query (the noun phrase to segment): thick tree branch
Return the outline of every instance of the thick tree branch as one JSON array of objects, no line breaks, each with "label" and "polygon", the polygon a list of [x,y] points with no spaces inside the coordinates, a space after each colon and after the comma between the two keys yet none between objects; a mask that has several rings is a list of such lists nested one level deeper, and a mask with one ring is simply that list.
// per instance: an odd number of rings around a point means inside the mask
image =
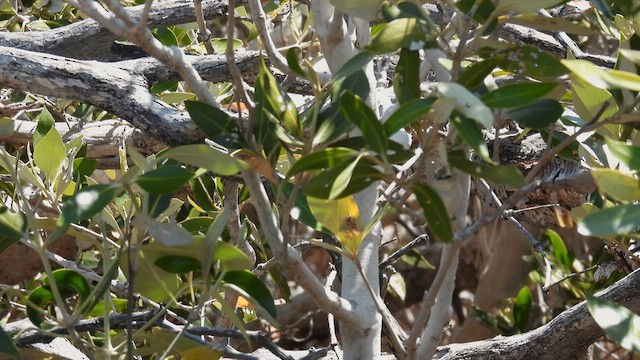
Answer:
[{"label": "thick tree branch", "polygon": [[[47,31],[14,33],[10,32],[0,32],[0,46],[12,47],[26,50],[49,53],[79,59],[110,61],[146,56],[137,48],[115,43],[116,37],[105,28],[100,26],[97,21],[90,19]],[[150,11],[147,24],[150,28],[195,22],[195,8],[192,0],[173,0],[155,3]],[[202,8],[205,19],[223,18],[227,15],[227,0],[202,0]],[[133,7],[125,8],[130,17],[137,20],[142,13],[144,5]]]},{"label": "thick tree branch", "polygon": [[[584,359],[589,346],[604,334],[589,313],[585,301],[564,312],[547,324],[527,333],[506,337],[499,336],[492,339],[462,344],[456,344],[440,347],[435,358],[443,360],[462,359],[477,359],[484,360],[494,359],[498,360],[521,359]],[[640,285],[640,270],[636,270],[610,287],[597,294],[597,296],[613,301],[620,305],[624,306],[636,313],[640,313]]]}]

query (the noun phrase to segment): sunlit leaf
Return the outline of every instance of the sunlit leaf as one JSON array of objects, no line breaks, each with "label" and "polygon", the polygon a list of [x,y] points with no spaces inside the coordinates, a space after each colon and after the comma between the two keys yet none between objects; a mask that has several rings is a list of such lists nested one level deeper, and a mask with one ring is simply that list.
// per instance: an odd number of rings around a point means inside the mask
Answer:
[{"label": "sunlit leaf", "polygon": [[419,50],[425,47],[428,41],[431,41],[433,35],[431,34],[432,30],[427,22],[419,20],[415,18],[400,18],[390,22],[383,26],[381,30],[373,38],[371,44],[365,49],[381,54],[395,51],[402,47],[411,50]]},{"label": "sunlit leaf", "polygon": [[[585,121],[591,121],[598,113],[602,119],[606,118],[613,115],[619,110],[615,100],[612,95],[608,90],[595,86],[585,80],[576,74],[571,74],[571,89],[573,102],[576,113]],[[607,108],[603,111],[601,110],[606,103]]]},{"label": "sunlit leaf", "polygon": [[565,245],[564,242],[558,233],[550,229],[545,230],[545,234],[548,238],[553,248],[553,252],[555,260],[564,267],[567,271],[572,271],[573,264],[573,258],[570,254]]},{"label": "sunlit leaf", "polygon": [[640,353],[640,317],[625,307],[603,298],[591,296],[587,298],[587,304],[589,311],[598,325],[603,329],[608,338],[616,342],[626,349]]},{"label": "sunlit leaf", "polygon": [[585,60],[562,60],[563,65],[570,69],[576,76],[580,77],[594,86],[602,88],[615,89],[626,89],[636,91],[640,91],[640,75],[634,73],[618,70],[603,69],[592,63]]},{"label": "sunlit leaf", "polygon": [[477,97],[460,84],[454,83],[448,83],[442,82],[437,85],[438,92],[440,93],[441,97],[455,101],[455,110],[469,118],[475,120],[485,128],[489,129],[493,127],[494,116],[491,110]]},{"label": "sunlit leaf", "polygon": [[337,9],[344,13],[355,17],[364,19],[369,20],[375,19],[382,6],[383,0],[330,0],[330,3]]},{"label": "sunlit leaf", "polygon": [[580,234],[588,236],[598,236],[621,235],[634,233],[640,226],[640,204],[626,204],[604,209],[579,219],[577,229]]},{"label": "sunlit leaf", "polygon": [[599,169],[593,168],[591,173],[600,191],[615,199],[623,201],[629,201],[640,200],[640,182],[637,177],[624,174],[617,170],[605,168]]},{"label": "sunlit leaf", "polygon": [[36,165],[46,174],[48,179],[53,182],[58,171],[62,165],[66,155],[66,149],[63,143],[60,135],[56,129],[52,128],[34,148],[33,159]]},{"label": "sunlit leaf", "polygon": [[235,120],[225,112],[216,107],[202,102],[194,101],[185,101],[186,108],[190,115],[192,120],[198,127],[208,138],[221,145],[234,149],[242,147],[243,141],[240,130]]},{"label": "sunlit leaf", "polygon": [[519,14],[514,16],[502,17],[498,20],[502,22],[521,25],[542,31],[560,31],[572,34],[581,35],[592,35],[594,31],[577,23],[572,22],[572,21],[560,18],[548,17],[532,13],[527,14]]},{"label": "sunlit leaf", "polygon": [[640,170],[640,147],[628,144],[610,139],[606,139],[608,147],[615,157],[619,160],[625,164],[632,170]]},{"label": "sunlit leaf", "polygon": [[541,9],[551,7],[563,1],[560,0],[539,0],[535,1],[521,0],[501,0],[498,4],[496,11],[503,13],[510,12],[518,13],[522,13],[535,12]]},{"label": "sunlit leaf", "polygon": [[364,235],[363,233],[364,229],[363,225],[360,219],[359,209],[357,204],[352,196],[348,196],[337,200],[327,200],[308,197],[308,203],[311,210],[316,219],[332,232],[345,250],[351,255],[355,257],[357,254]]},{"label": "sunlit leaf", "polygon": [[518,330],[522,332],[526,329],[527,322],[531,312],[532,304],[532,295],[531,291],[528,286],[524,286],[518,293],[515,299],[514,308],[514,319],[515,325]]},{"label": "sunlit leaf", "polygon": [[453,239],[453,230],[451,225],[451,221],[446,208],[442,200],[432,188],[424,184],[414,184],[411,188],[416,196],[420,205],[422,208],[430,228],[440,241],[449,242]]},{"label": "sunlit leaf", "polygon": [[168,150],[158,157],[160,161],[168,158],[190,165],[206,169],[218,174],[227,176],[235,174],[242,170],[249,169],[250,165],[242,161],[209,146],[205,144],[194,144],[179,146]]},{"label": "sunlit leaf", "polygon": [[[81,302],[85,301],[90,294],[91,290],[85,278],[81,275],[69,269],[60,269],[53,271],[52,275],[55,281],[61,296],[65,299],[71,296],[78,295]],[[29,297],[29,302],[45,310],[51,304],[55,304],[55,298],[50,287],[50,279],[46,276],[43,281],[43,285],[33,290]],[[28,303],[27,306],[27,315],[34,325],[39,326],[44,321],[38,311]]]},{"label": "sunlit leaf", "polygon": [[289,170],[287,177],[290,177],[304,171],[336,167],[353,160],[358,157],[359,153],[353,149],[345,148],[331,147],[304,156],[294,163]]}]

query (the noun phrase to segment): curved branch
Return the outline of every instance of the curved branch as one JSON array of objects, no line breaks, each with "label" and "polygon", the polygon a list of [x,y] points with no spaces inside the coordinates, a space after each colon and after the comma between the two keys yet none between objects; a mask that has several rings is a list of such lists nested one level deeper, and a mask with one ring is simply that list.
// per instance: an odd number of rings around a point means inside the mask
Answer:
[{"label": "curved branch", "polygon": [[[547,324],[527,333],[506,337],[499,336],[492,339],[462,344],[453,344],[440,347],[435,359],[447,360],[472,358],[484,360],[495,359],[537,359],[541,360],[552,359],[583,359],[589,346],[603,335],[603,331],[597,324],[591,316],[584,301],[570,309],[565,311]],[[636,313],[640,312],[640,285],[640,270],[636,270],[610,287],[597,294],[597,296],[613,301],[620,305],[624,306]]]}]

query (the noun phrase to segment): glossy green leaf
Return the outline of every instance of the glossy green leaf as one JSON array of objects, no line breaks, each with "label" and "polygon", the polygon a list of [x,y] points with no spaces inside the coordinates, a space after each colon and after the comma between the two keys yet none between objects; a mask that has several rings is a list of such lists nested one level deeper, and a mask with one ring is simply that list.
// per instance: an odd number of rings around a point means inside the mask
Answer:
[{"label": "glossy green leaf", "polygon": [[249,270],[253,268],[253,264],[247,255],[241,250],[235,246],[223,241],[218,241],[215,246],[213,257],[214,262],[219,262],[222,270],[225,271],[232,271]]},{"label": "glossy green leaf", "polygon": [[243,161],[224,153],[205,144],[190,144],[176,147],[168,150],[158,157],[159,161],[169,158],[186,164],[206,169],[220,175],[227,176],[233,175],[243,170],[250,168],[250,165]]},{"label": "glossy green leaf", "polygon": [[349,59],[333,76],[332,80],[335,82],[344,79],[355,72],[360,71],[371,61],[372,61],[376,54],[372,52],[366,51],[362,51]]},{"label": "glossy green leaf", "polygon": [[148,192],[156,194],[169,194],[174,193],[181,188],[194,176],[193,172],[181,166],[175,165],[164,165],[159,168],[148,172],[138,177],[136,181],[138,185]]},{"label": "glossy green leaf", "polygon": [[[259,73],[255,83],[256,99],[260,99],[261,103],[257,104],[262,110],[272,114],[280,125],[297,137],[301,136],[301,130],[298,118],[297,109],[287,94],[282,88],[264,62],[261,57],[259,64]],[[260,121],[267,121],[264,118]]]},{"label": "glossy green leaf", "polygon": [[310,179],[309,183],[302,188],[302,193],[312,196],[325,199],[332,198],[337,198],[351,195],[365,189],[373,183],[382,179],[381,173],[369,164],[359,161],[351,172],[350,181],[341,193],[336,195],[334,184],[338,176],[343,173],[349,164],[339,166],[325,171],[317,175]]},{"label": "glossy green leaf", "polygon": [[512,110],[507,113],[507,117],[515,121],[523,127],[539,129],[544,128],[557,121],[564,112],[562,105],[557,100],[551,99],[541,99],[529,105],[517,108]]},{"label": "glossy green leaf", "polygon": [[300,66],[299,61],[299,57],[300,49],[296,47],[293,47],[288,50],[287,50],[286,54],[287,64],[289,68],[297,74],[304,78],[306,78],[306,74],[302,68]]},{"label": "glossy green leaf", "polygon": [[544,80],[552,80],[567,73],[566,67],[556,58],[552,55],[532,46],[521,46],[517,45],[505,50],[494,52],[482,53],[484,58],[494,58],[499,60],[498,66],[517,75],[525,75],[534,78]]},{"label": "glossy green leaf", "polygon": [[186,108],[190,115],[192,120],[198,127],[208,138],[221,145],[229,148],[236,149],[242,147],[243,141],[240,130],[235,120],[225,112],[218,108],[202,102],[194,101],[185,101]]},{"label": "glossy green leaf", "polygon": [[263,282],[252,273],[246,270],[244,271],[230,271],[225,273],[223,279],[226,284],[230,284],[240,289],[250,297],[248,298],[261,306],[270,315],[274,318],[276,317],[276,309],[273,298],[270,292]]},{"label": "glossy green leaf", "polygon": [[605,168],[599,169],[595,168],[591,170],[591,174],[597,185],[600,192],[605,194],[617,200],[624,201],[633,201],[640,200],[640,182],[637,177],[625,174],[617,170]]},{"label": "glossy green leaf", "polygon": [[587,306],[590,313],[596,322],[604,331],[608,338],[616,342],[626,349],[636,352],[640,352],[640,317],[625,307],[608,300],[597,297],[591,296],[587,298]]},{"label": "glossy green leaf", "polygon": [[516,13],[522,13],[535,12],[541,9],[551,7],[563,1],[560,0],[539,0],[535,1],[521,0],[501,0],[498,4],[496,11],[503,13],[513,12]]},{"label": "glossy green leaf", "polygon": [[430,186],[423,184],[415,184],[411,187],[419,203],[422,208],[430,228],[440,241],[449,242],[453,239],[453,230],[451,224],[451,220],[444,204],[438,194]]},{"label": "glossy green leaf", "polygon": [[[211,40],[211,43],[216,53],[223,54],[225,53],[228,45],[228,41],[226,37],[224,38],[216,38]],[[244,42],[242,40],[238,39],[233,39],[232,43],[232,47],[234,50],[239,49],[240,49],[244,46]]]},{"label": "glossy green leaf", "polygon": [[527,184],[526,183],[525,179],[518,168],[514,165],[488,165],[468,160],[459,152],[449,154],[448,159],[450,164],[466,173],[471,175],[474,177],[484,179],[496,185],[507,185],[513,188],[519,188]]},{"label": "glossy green leaf", "polygon": [[359,156],[356,160],[347,165],[336,177],[331,187],[328,199],[336,199],[342,196],[343,192],[345,191],[352,179],[354,171],[359,162],[360,158]]},{"label": "glossy green leaf", "polygon": [[1,253],[12,244],[24,237],[27,229],[26,216],[22,213],[14,213],[6,207],[0,205],[0,253]]},{"label": "glossy green leaf", "polygon": [[64,224],[77,223],[88,219],[97,214],[106,206],[110,203],[120,188],[116,185],[89,185],[76,192],[71,198],[67,200],[62,210],[62,214],[60,221]]},{"label": "glossy green leaf", "polygon": [[34,148],[33,159],[36,166],[37,166],[46,174],[49,181],[53,182],[66,157],[66,149],[63,143],[60,135],[56,129],[52,128]]},{"label": "glossy green leaf", "polygon": [[611,151],[616,158],[628,166],[632,170],[640,170],[640,147],[609,139],[606,139],[606,142],[610,151]]},{"label": "glossy green leaf", "polygon": [[304,171],[330,168],[334,168],[357,158],[360,153],[352,149],[347,148],[331,147],[304,156],[294,163],[288,171],[287,178],[288,178]]},{"label": "glossy green leaf", "polygon": [[192,257],[177,255],[167,255],[169,256],[158,257],[154,262],[154,264],[163,270],[169,273],[182,274],[193,271],[198,271],[202,269],[202,265],[200,261]]},{"label": "glossy green leaf", "polygon": [[406,48],[402,48],[400,51],[400,57],[393,76],[393,85],[397,100],[401,105],[411,100],[418,99],[420,96],[420,53],[416,50],[410,50]]},{"label": "glossy green leaf", "polygon": [[528,286],[524,286],[518,293],[515,299],[514,306],[514,320],[516,328],[521,332],[525,331],[530,314],[531,313],[532,303],[533,300],[531,291]]},{"label": "glossy green leaf", "polygon": [[545,230],[545,234],[548,238],[553,249],[554,257],[557,263],[562,265],[567,271],[573,271],[573,258],[567,249],[560,235],[556,232],[550,229]]},{"label": "glossy green leaf", "polygon": [[0,357],[20,358],[20,355],[17,349],[13,344],[11,337],[0,327]]},{"label": "glossy green leaf", "polygon": [[633,234],[640,226],[640,204],[626,204],[604,209],[589,215],[579,220],[577,229],[580,234],[588,236],[603,236]]},{"label": "glossy green leaf", "polygon": [[574,74],[582,78],[596,87],[612,89],[626,89],[634,91],[640,91],[640,75],[633,73],[619,70],[603,69],[592,63],[585,60],[562,60],[563,65],[570,69]]},{"label": "glossy green leaf", "polygon": [[[64,298],[77,295],[82,303],[89,297],[91,290],[88,283],[83,276],[69,269],[59,269],[52,272],[52,275],[55,281],[61,296]],[[27,304],[27,314],[32,323],[38,327],[44,320],[38,311],[29,304],[33,304],[45,310],[50,305],[55,303],[54,295],[50,287],[50,279],[46,276],[43,281],[43,285],[33,290],[28,299],[30,303]]]},{"label": "glossy green leaf", "polygon": [[482,132],[477,123],[466,117],[459,114],[455,114],[451,118],[451,123],[453,124],[463,140],[469,145],[482,160],[491,163],[493,162],[490,157],[488,148]]},{"label": "glossy green leaf", "polygon": [[394,111],[384,123],[383,126],[385,133],[389,136],[420,119],[424,115],[428,112],[435,101],[435,98],[428,98],[411,100],[401,105]]},{"label": "glossy green leaf", "polygon": [[516,83],[514,84],[508,84],[486,94],[482,97],[482,101],[488,106],[492,108],[512,108],[527,105],[545,95],[555,88],[559,84],[555,83]]},{"label": "glossy green leaf", "polygon": [[342,94],[341,103],[341,107],[344,115],[362,131],[363,137],[371,149],[384,156],[388,147],[388,139],[381,123],[374,113],[360,97],[349,92]]}]

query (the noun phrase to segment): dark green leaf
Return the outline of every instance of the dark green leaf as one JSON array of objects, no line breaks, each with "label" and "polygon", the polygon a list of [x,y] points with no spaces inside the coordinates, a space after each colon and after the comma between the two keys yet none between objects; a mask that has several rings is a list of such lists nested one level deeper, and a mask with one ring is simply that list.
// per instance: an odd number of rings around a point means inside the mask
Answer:
[{"label": "dark green leaf", "polygon": [[608,300],[601,298],[591,296],[587,298],[587,304],[589,311],[594,319],[604,331],[608,338],[616,342],[626,349],[636,352],[640,352],[640,318],[631,311],[625,307]]},{"label": "dark green leaf", "polygon": [[513,188],[517,188],[526,185],[526,181],[518,168],[514,165],[488,165],[467,160],[461,152],[451,152],[448,157],[449,163],[460,170],[477,178],[481,178],[497,185],[507,185]]},{"label": "dark green leaf", "polygon": [[544,128],[558,120],[562,114],[564,110],[561,104],[557,100],[551,99],[541,99],[529,105],[510,110],[506,115],[523,127],[540,129],[538,128]]},{"label": "dark green leaf", "polygon": [[389,136],[418,120],[430,110],[436,98],[425,98],[423,99],[415,99],[402,104],[398,109],[394,111],[384,123],[383,126],[386,134]]},{"label": "dark green leaf", "polygon": [[451,224],[451,220],[444,204],[438,194],[430,186],[423,184],[415,184],[411,187],[419,203],[422,208],[430,228],[440,241],[449,242],[453,239],[453,230]]},{"label": "dark green leaf", "polygon": [[418,99],[420,95],[420,91],[419,87],[420,83],[420,56],[418,51],[414,51],[403,48],[400,51],[400,57],[393,76],[393,84],[395,93],[399,103],[402,104],[414,99]]},{"label": "dark green leaf", "polygon": [[472,9],[475,9],[473,16],[473,20],[481,24],[487,21],[491,16],[495,8],[494,3],[490,0],[461,0],[456,2],[456,6],[465,13],[469,15]]},{"label": "dark green leaf", "polygon": [[352,149],[346,148],[331,147],[304,156],[294,163],[289,170],[287,177],[288,178],[304,171],[337,167],[358,157],[359,152]]},{"label": "dark green leaf", "polygon": [[577,229],[580,234],[588,236],[605,236],[633,234],[640,226],[640,204],[626,204],[604,209],[583,218],[579,220]]},{"label": "dark green leaf", "polygon": [[493,162],[490,157],[487,145],[481,130],[477,123],[473,120],[468,118],[462,114],[454,113],[451,119],[451,121],[460,135],[460,136],[475,152],[475,154],[485,161],[491,163]]},{"label": "dark green leaf", "polygon": [[83,157],[80,158],[76,157],[73,162],[73,173],[75,180],[79,183],[85,182],[85,176],[89,176],[92,175],[96,168],[98,163],[98,159],[91,159]]},{"label": "dark green leaf", "polygon": [[516,328],[521,332],[525,331],[528,319],[530,315],[532,306],[532,295],[531,291],[528,286],[524,286],[519,292],[515,300],[514,307],[514,319]]},{"label": "dark green leaf", "polygon": [[365,140],[370,147],[381,155],[385,156],[388,146],[388,140],[383,127],[373,111],[365,103],[360,97],[349,92],[342,94],[341,107],[344,115],[361,130]]},{"label": "dark green leaf", "polygon": [[400,18],[387,23],[373,38],[371,44],[367,46],[367,49],[378,54],[387,53],[395,51],[402,47],[412,50],[419,50],[423,48],[432,40],[434,32],[430,22],[416,18]]},{"label": "dark green leaf", "polygon": [[512,108],[527,105],[543,96],[547,94],[557,86],[557,83],[517,83],[513,84],[507,84],[496,90],[489,92],[482,97],[482,101],[488,106],[494,108]]},{"label": "dark green leaf", "polygon": [[148,193],[143,199],[146,203],[146,207],[148,210],[148,215],[153,218],[157,217],[168,208],[171,203],[171,199],[173,198],[173,194],[158,194]]},{"label": "dark green leaf", "polygon": [[334,99],[341,99],[342,94],[347,91],[352,93],[362,98],[367,98],[371,90],[369,85],[369,81],[363,69],[355,71],[345,78],[338,81],[335,81],[332,90],[332,97],[333,101],[337,101]]},{"label": "dark green leaf", "polygon": [[276,317],[276,308],[271,294],[263,282],[249,271],[230,271],[224,274],[223,279],[225,283],[234,285],[242,290],[251,297],[249,299],[256,302],[274,318]]},{"label": "dark green leaf", "polygon": [[331,193],[337,178],[346,169],[349,164],[343,164],[343,165],[326,171],[310,179],[309,183],[302,189],[303,193],[317,198],[324,199],[332,198],[336,199],[350,195],[365,189],[373,183],[380,180],[383,175],[371,165],[360,160],[357,164],[351,174],[351,178],[348,184],[340,194]]},{"label": "dark green leaf", "polygon": [[109,204],[120,188],[115,185],[91,185],[83,188],[75,193],[65,204],[62,210],[62,215],[60,218],[63,224],[77,223],[86,220],[99,213],[103,208]]},{"label": "dark green leaf", "polygon": [[193,172],[181,166],[175,165],[164,165],[159,168],[148,172],[138,177],[136,181],[140,187],[150,193],[159,194],[170,194],[175,192],[183,186],[194,176]]},{"label": "dark green leaf", "polygon": [[[82,275],[68,269],[59,269],[52,272],[52,275],[60,292],[60,294],[63,298],[78,295],[81,303],[85,301],[89,296],[91,292],[89,285]],[[55,303],[55,299],[52,291],[50,287],[50,279],[46,276],[42,282],[45,284],[33,290],[28,299],[31,303],[45,310],[51,304]],[[44,321],[38,311],[28,303],[27,306],[27,315],[34,325],[38,326]]]},{"label": "dark green leaf", "polygon": [[192,120],[198,127],[208,138],[221,145],[232,149],[236,149],[243,146],[243,139],[239,128],[235,120],[225,112],[218,108],[208,104],[196,101],[189,101],[185,101],[186,108],[190,115]]},{"label": "dark green leaf", "polygon": [[45,106],[39,115],[38,114],[37,121],[38,123],[34,132],[33,137],[33,144],[36,145],[44,138],[55,125],[55,120],[51,114]]},{"label": "dark green leaf", "polygon": [[253,264],[247,255],[240,249],[228,243],[219,240],[216,244],[213,259],[215,261],[219,261],[222,271],[234,271],[247,270],[253,268]]},{"label": "dark green leaf", "polygon": [[169,255],[160,257],[155,260],[154,264],[163,270],[169,273],[182,274],[193,271],[198,271],[202,269],[202,265],[200,261],[192,257],[187,256],[175,255]]},{"label": "dark green leaf", "polygon": [[499,62],[498,59],[490,58],[485,60],[474,63],[466,67],[463,73],[459,77],[457,82],[468,89],[473,90],[483,83],[484,79],[497,67]]},{"label": "dark green leaf", "polygon": [[19,353],[17,349],[13,344],[11,337],[0,327],[0,357],[8,356],[12,358],[19,358]]},{"label": "dark green leaf", "polygon": [[7,207],[1,206],[0,209],[0,253],[1,253],[24,236],[27,229],[26,218],[23,213],[15,213],[9,210]]},{"label": "dark green leaf", "polygon": [[514,47],[494,53],[486,54],[485,58],[495,58],[500,59],[498,66],[503,69],[514,73],[518,75],[525,75],[534,78],[544,80],[552,80],[567,73],[567,69],[556,57],[537,48],[532,46],[514,46]]},{"label": "dark green leaf", "polygon": [[293,71],[304,78],[306,78],[306,74],[302,68],[300,66],[298,61],[300,49],[296,47],[293,47],[286,51],[286,56],[288,67]]}]

